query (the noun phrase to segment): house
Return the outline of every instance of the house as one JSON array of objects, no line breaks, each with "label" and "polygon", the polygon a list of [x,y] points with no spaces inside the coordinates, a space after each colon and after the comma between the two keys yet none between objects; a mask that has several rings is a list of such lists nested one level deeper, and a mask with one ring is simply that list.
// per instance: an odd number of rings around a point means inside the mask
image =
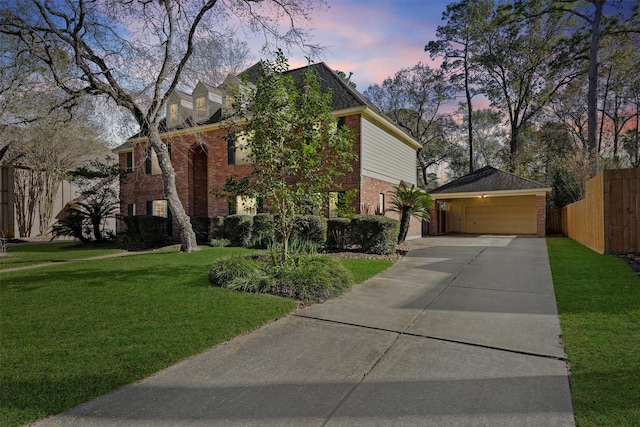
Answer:
[{"label": "house", "polygon": [[494,168],[489,165],[439,187],[430,193],[435,202],[431,212],[431,221],[429,227],[429,235],[439,235],[447,233],[531,235],[545,237],[546,197],[552,190],[548,186]]},{"label": "house", "polygon": [[[251,84],[251,80],[255,81],[259,63],[244,72],[249,80],[242,80],[237,76],[229,76],[221,86],[213,87],[200,82],[190,94],[176,91],[169,97],[166,108],[166,117],[162,124],[162,139],[168,146],[176,177],[177,191],[188,216],[216,216],[234,213],[255,213],[255,203],[240,197],[232,204],[215,197],[209,190],[222,187],[229,176],[239,179],[250,174],[253,169],[244,150],[242,136],[230,131],[227,120],[233,101],[225,89],[229,85]],[[336,180],[340,186],[328,199],[335,200],[348,190],[357,190],[354,207],[358,213],[395,215],[385,211],[391,206],[389,193],[401,181],[411,184],[416,184],[416,150],[420,148],[420,144],[374,107],[358,92],[324,63],[309,65],[318,75],[323,91],[333,91],[332,103],[333,113],[340,123],[352,129],[356,135],[354,147],[358,155],[349,174]],[[120,193],[123,215],[157,215],[167,217],[170,225],[171,218],[162,189],[162,181],[155,153],[150,148],[146,137],[139,133],[114,150],[119,156],[121,164],[128,172],[121,182]],[[421,237],[421,224],[414,219],[409,232],[409,237]],[[301,80],[305,67],[287,71],[297,81]],[[325,215],[336,215],[330,205]]]},{"label": "house", "polygon": [[[49,227],[54,224],[67,204],[79,196],[79,190],[75,184],[67,180],[61,180],[56,194],[53,199],[52,216],[45,221],[47,228],[40,229],[39,215],[36,202],[27,196],[15,195],[16,179],[20,179],[20,175],[27,173],[30,169],[19,165],[5,164],[0,166],[0,225],[1,237],[11,238],[45,236],[49,231]],[[20,213],[16,210],[22,208],[24,215],[30,215],[25,212],[29,203],[34,203],[31,214],[32,218],[32,226],[20,225]]]}]

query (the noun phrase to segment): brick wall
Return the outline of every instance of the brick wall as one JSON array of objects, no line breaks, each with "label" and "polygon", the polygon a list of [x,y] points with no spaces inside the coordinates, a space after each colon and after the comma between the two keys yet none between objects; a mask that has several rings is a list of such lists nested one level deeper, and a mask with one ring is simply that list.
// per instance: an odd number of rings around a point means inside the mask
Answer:
[{"label": "brick wall", "polygon": [[[230,175],[238,179],[251,174],[252,165],[228,165],[227,140],[228,129],[220,128],[197,134],[186,134],[165,139],[171,146],[171,160],[175,170],[177,191],[187,213],[191,216],[210,216],[225,215],[229,213],[227,200],[218,199],[211,192],[212,187],[220,189]],[[358,213],[375,213],[379,202],[380,193],[384,194],[385,209],[390,207],[388,193],[394,190],[395,184],[368,177],[361,177],[361,114],[356,114],[345,117],[345,124],[355,132],[354,152],[358,153],[358,158],[353,162],[351,170],[345,176],[336,179],[341,191],[359,189],[354,205]],[[127,204],[135,204],[137,215],[146,215],[146,201],[164,199],[161,176],[145,174],[146,142],[134,144],[134,171],[130,172],[121,183],[122,216],[127,214]],[[412,219],[409,236],[421,236],[420,221]],[[119,156],[122,167],[126,167],[126,154],[122,152]],[[396,214],[388,212],[387,216],[397,218]],[[203,176],[206,171],[206,181]]]},{"label": "brick wall", "polygon": [[[365,214],[374,214],[379,213],[379,207],[380,195],[384,194],[384,212],[385,216],[399,220],[399,213],[387,211],[391,208],[391,194],[394,190],[396,184],[391,183],[373,178],[364,176],[362,179],[360,194],[361,192],[361,198],[360,213]],[[420,219],[412,218],[407,238],[414,238],[421,237],[422,233],[422,227]]]},{"label": "brick wall", "polygon": [[537,230],[536,237],[545,237],[546,233],[546,196],[536,196],[536,208],[537,226]]}]

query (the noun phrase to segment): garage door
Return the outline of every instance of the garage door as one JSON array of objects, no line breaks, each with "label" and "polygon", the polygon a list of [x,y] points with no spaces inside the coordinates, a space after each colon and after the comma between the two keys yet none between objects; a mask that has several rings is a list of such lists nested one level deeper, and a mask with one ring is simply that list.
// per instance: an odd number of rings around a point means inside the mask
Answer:
[{"label": "garage door", "polygon": [[537,225],[536,210],[535,206],[467,206],[465,209],[465,232],[475,234],[536,234],[537,230]]}]

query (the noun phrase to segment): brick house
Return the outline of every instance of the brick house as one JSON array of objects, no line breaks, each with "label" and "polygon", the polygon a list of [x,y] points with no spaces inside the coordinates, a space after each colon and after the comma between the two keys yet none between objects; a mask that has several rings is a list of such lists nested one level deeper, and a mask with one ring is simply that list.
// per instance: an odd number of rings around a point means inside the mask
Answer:
[{"label": "brick house", "polygon": [[429,235],[439,235],[452,233],[471,234],[495,234],[532,235],[538,237],[545,237],[546,229],[546,197],[552,190],[545,185],[494,168],[490,166],[486,166],[429,192],[435,202],[430,214]]},{"label": "brick house", "polygon": [[[251,84],[242,81],[236,76],[229,76],[222,85],[215,88],[200,82],[191,94],[176,91],[168,99],[165,118],[162,127],[163,141],[168,144],[172,162],[175,169],[177,190],[186,211],[191,216],[213,216],[255,212],[249,201],[239,198],[234,205],[215,197],[209,190],[222,187],[229,176],[240,179],[253,171],[242,149],[243,139],[229,136],[234,134],[226,120],[232,101],[224,89],[228,85]],[[359,154],[349,174],[336,180],[340,185],[328,200],[334,200],[347,190],[358,190],[354,204],[357,213],[383,213],[394,218],[394,213],[385,211],[390,207],[390,192],[401,181],[416,184],[416,150],[420,148],[420,144],[374,107],[360,94],[324,63],[310,65],[318,74],[323,92],[331,89],[333,113],[341,125],[346,125],[356,133],[354,148]],[[114,150],[118,154],[121,166],[128,171],[120,186],[121,215],[157,215],[171,218],[163,195],[161,175],[154,153],[143,135],[136,135]],[[409,237],[421,237],[421,223],[412,219]],[[288,71],[296,80],[301,78],[305,67]],[[255,78],[258,63],[244,72],[250,79]],[[325,215],[331,216],[335,214],[329,206]]]}]

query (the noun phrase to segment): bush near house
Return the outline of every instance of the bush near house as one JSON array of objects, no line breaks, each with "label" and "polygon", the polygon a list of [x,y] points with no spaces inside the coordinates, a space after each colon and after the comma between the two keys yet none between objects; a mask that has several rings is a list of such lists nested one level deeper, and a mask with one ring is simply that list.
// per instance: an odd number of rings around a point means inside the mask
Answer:
[{"label": "bush near house", "polygon": [[253,218],[253,235],[252,239],[253,243],[253,247],[265,249],[276,240],[276,227],[274,215],[266,213],[258,213]]},{"label": "bush near house", "polygon": [[167,240],[167,234],[166,227],[167,219],[163,217],[140,215],[124,217],[126,228],[125,236],[128,244],[132,246],[147,247],[153,247],[163,245]]},{"label": "bush near house", "polygon": [[351,220],[347,218],[330,218],[327,222],[327,234],[326,247],[329,249],[337,249],[342,250],[346,249],[349,244],[349,232]]},{"label": "bush near house", "polygon": [[204,216],[196,216],[190,218],[191,222],[198,244],[207,244],[210,240],[211,218]]},{"label": "bush near house", "polygon": [[324,245],[327,237],[327,219],[321,216],[305,215],[301,215],[296,218],[294,227],[293,236],[292,236],[294,240],[307,241],[313,242],[319,245]]},{"label": "bush near house", "polygon": [[253,224],[253,217],[249,215],[228,215],[224,221],[224,233],[234,246],[249,247],[251,243]]},{"label": "bush near house", "polygon": [[350,231],[349,229],[351,243],[361,247],[362,252],[374,254],[390,254],[395,252],[396,248],[399,230],[399,221],[388,217],[372,215],[357,215],[351,221]]}]

